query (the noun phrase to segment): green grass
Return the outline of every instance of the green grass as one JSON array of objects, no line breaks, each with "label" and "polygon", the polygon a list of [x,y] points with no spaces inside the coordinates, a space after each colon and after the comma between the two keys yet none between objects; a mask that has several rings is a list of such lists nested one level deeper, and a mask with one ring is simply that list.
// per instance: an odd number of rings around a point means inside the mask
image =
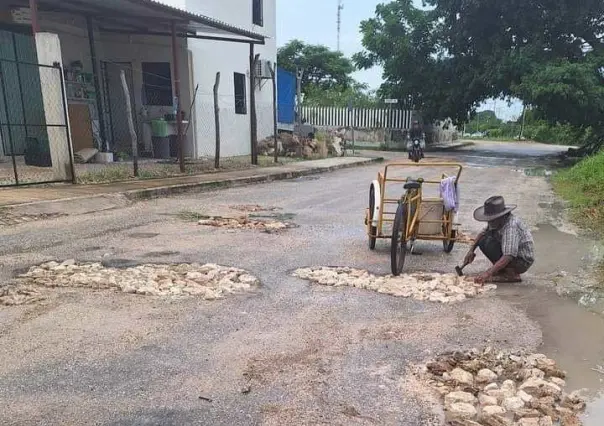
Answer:
[{"label": "green grass", "polygon": [[572,209],[572,218],[579,225],[595,232],[600,236],[604,236],[604,153],[600,153],[583,160],[572,167],[556,173],[553,177],[554,188],[558,194],[569,202]]}]

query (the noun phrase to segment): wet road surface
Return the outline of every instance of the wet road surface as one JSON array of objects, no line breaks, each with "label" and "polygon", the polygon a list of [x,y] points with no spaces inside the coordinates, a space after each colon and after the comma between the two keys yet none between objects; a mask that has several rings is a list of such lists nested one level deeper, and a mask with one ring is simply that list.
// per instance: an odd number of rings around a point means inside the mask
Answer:
[{"label": "wet road surface", "polygon": [[[332,265],[353,266],[384,274],[389,272],[388,244],[381,240],[375,253],[368,250],[363,222],[370,183],[382,166],[372,166],[313,177],[145,202],[122,209],[92,215],[61,218],[2,230],[2,275],[5,280],[21,269],[48,260],[106,261],[123,265],[145,262],[211,262],[245,268],[263,281],[259,291],[209,302],[194,299],[168,300],[98,291],[62,290],[46,304],[0,309],[0,400],[3,404],[2,424],[50,424],[171,425],[194,424],[225,425],[342,424],[426,425],[435,413],[422,394],[400,384],[408,366],[446,349],[491,346],[503,349],[520,348],[543,351],[560,361],[573,377],[568,382],[574,387],[599,388],[589,369],[603,361],[603,342],[592,337],[592,330],[601,329],[601,318],[587,312],[541,285],[558,272],[581,268],[573,256],[581,257],[582,244],[570,247],[565,260],[550,262],[543,254],[523,284],[500,289],[496,295],[447,306],[391,297],[357,289],[322,287],[293,278],[290,273],[298,267]],[[493,193],[505,194],[507,201],[519,205],[518,214],[538,231],[538,225],[551,222],[548,207],[555,199],[545,178],[522,172],[542,156],[552,154],[552,147],[481,145],[455,153],[433,154],[448,160],[458,159],[466,164],[462,178],[460,219],[466,232],[473,233],[481,227],[471,219],[472,210]],[[298,227],[276,234],[208,228],[178,218],[181,212],[221,214],[237,203],[280,207]],[[451,272],[466,251],[459,244],[449,256],[443,253],[441,243],[419,242],[420,256],[409,256],[406,271]],[[535,233],[541,247],[548,247],[557,236]],[[483,259],[467,269],[470,274],[487,265]]]}]

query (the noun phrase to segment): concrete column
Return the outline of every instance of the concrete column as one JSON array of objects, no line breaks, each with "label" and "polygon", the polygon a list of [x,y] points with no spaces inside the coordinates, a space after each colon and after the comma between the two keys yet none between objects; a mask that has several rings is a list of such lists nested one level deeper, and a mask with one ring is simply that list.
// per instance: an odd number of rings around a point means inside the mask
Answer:
[{"label": "concrete column", "polygon": [[[63,92],[64,82],[60,81],[64,78],[62,71],[56,68],[39,67],[41,87],[46,121],[46,125],[59,125],[59,127],[47,127],[54,179],[59,180],[72,180],[71,160],[73,153],[68,137],[69,125],[68,116],[65,112],[66,105],[63,104]],[[51,33],[35,33],[38,62],[43,65],[51,65],[62,62],[60,42],[58,35]]]}]

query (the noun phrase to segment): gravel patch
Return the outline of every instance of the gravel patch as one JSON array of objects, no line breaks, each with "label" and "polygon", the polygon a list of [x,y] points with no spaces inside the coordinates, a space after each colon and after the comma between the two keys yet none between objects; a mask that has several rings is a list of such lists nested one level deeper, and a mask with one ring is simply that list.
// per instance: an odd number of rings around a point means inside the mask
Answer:
[{"label": "gravel patch", "polygon": [[272,233],[295,227],[292,223],[274,220],[257,220],[246,217],[229,218],[227,217],[210,217],[210,218],[199,220],[198,225],[208,226],[231,229],[250,230],[257,230],[268,233]]},{"label": "gravel patch", "polygon": [[497,352],[489,347],[483,350],[474,349],[464,352],[458,351],[446,353],[416,370],[415,375],[439,394],[444,404],[446,419],[451,424],[462,426],[550,426],[554,424],[575,425],[582,424],[577,415],[585,409],[585,401],[575,392],[568,394],[564,391],[566,373],[557,367],[556,362],[542,354],[526,354],[519,352]]},{"label": "gravel patch", "polygon": [[151,296],[174,297],[196,296],[208,300],[221,298],[226,295],[250,290],[259,285],[259,279],[242,269],[212,264],[147,264],[126,268],[105,267],[100,263],[86,263],[78,264],[73,260],[68,260],[61,263],[51,262],[30,268],[28,272],[19,276],[8,285],[0,289],[0,305],[17,305],[33,303],[45,299],[44,291],[50,288],[74,288],[113,289],[125,293]]},{"label": "gravel patch", "polygon": [[244,204],[242,205],[234,205],[229,207],[230,209],[238,211],[247,212],[263,212],[276,211],[281,210],[281,208],[272,206],[263,206],[255,204]]},{"label": "gravel patch", "polygon": [[417,300],[444,303],[450,303],[461,302],[469,298],[473,298],[497,288],[494,284],[481,286],[474,283],[471,279],[453,274],[425,273],[405,274],[397,277],[389,275],[385,276],[376,276],[365,270],[341,267],[298,268],[293,274],[294,276],[323,285],[339,287],[348,286],[370,290],[399,297],[412,298]]}]

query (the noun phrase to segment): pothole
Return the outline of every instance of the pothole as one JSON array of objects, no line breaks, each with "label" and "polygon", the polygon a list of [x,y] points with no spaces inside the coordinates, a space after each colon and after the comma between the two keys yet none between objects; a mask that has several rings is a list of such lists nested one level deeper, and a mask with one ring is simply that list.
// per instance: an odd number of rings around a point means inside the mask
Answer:
[{"label": "pothole", "polygon": [[257,220],[244,217],[231,218],[218,216],[219,217],[209,217],[206,219],[202,219],[198,221],[198,225],[232,229],[238,229],[257,230],[268,233],[274,233],[296,227],[293,223],[279,221],[277,220]]},{"label": "pothole", "polygon": [[179,297],[194,296],[209,300],[221,298],[227,295],[251,290],[259,285],[259,279],[242,269],[214,264],[146,264],[125,268],[106,267],[99,263],[76,263],[73,259],[61,263],[50,262],[30,268],[28,272],[20,275],[7,285],[0,289],[0,305],[19,305],[33,303],[45,299],[50,288],[71,288],[112,289],[125,293],[152,296],[165,296]]},{"label": "pothole", "polygon": [[497,288],[497,285],[478,285],[466,277],[459,277],[453,274],[426,273],[406,274],[397,277],[393,276],[376,276],[365,270],[342,267],[320,267],[316,268],[302,268],[294,271],[293,276],[323,285],[339,287],[347,286],[370,290],[398,297],[411,298],[421,301],[426,301],[444,303],[450,303],[461,302],[469,298],[473,298]]},{"label": "pothole", "polygon": [[526,354],[519,352],[496,352],[490,347],[483,350],[472,349],[466,352],[456,351],[443,354],[417,369],[416,375],[431,388],[441,395],[448,423],[463,426],[477,426],[511,425],[526,426],[581,425],[578,414],[585,409],[585,401],[576,391],[568,394],[564,391],[566,374],[557,366],[555,361],[542,354]]}]

